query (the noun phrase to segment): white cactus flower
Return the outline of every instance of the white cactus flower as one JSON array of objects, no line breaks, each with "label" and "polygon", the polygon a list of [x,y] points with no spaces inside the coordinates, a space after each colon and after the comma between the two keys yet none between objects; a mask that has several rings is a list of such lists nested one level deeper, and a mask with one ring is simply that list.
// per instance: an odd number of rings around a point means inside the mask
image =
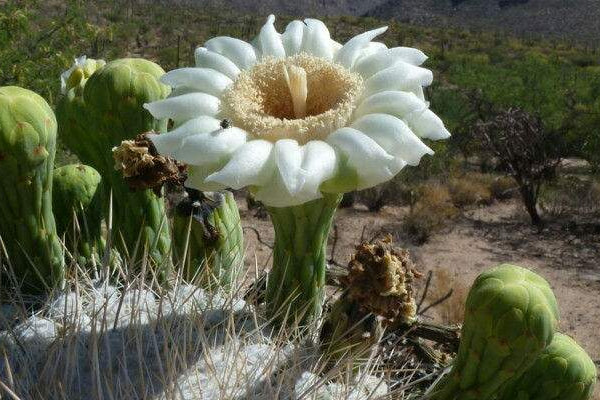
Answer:
[{"label": "white cactus flower", "polygon": [[73,65],[62,73],[60,77],[61,85],[61,93],[64,95],[73,87],[90,77],[92,73],[106,64],[107,63],[103,60],[88,59],[86,55],[82,55],[82,56],[75,58]]},{"label": "white cactus flower", "polygon": [[145,104],[155,118],[171,118],[176,128],[166,134],[153,135],[152,139],[158,151],[190,165],[187,186],[201,190],[249,187],[260,201],[271,207],[295,206],[322,197],[322,192],[339,193],[371,187],[391,179],[406,165],[417,165],[423,155],[434,153],[421,139],[444,139],[450,136],[442,122],[428,107],[422,88],[432,83],[432,72],[420,66],[427,58],[420,50],[404,47],[389,48],[373,39],[386,31],[386,27],[359,34],[342,45],[332,39],[326,26],[317,19],[290,22],[283,33],[278,33],[274,26],[275,17],[271,15],[252,44],[230,37],[215,37],[196,50],[196,67],[177,69],[164,75],[161,81],[174,89],[168,99]]}]

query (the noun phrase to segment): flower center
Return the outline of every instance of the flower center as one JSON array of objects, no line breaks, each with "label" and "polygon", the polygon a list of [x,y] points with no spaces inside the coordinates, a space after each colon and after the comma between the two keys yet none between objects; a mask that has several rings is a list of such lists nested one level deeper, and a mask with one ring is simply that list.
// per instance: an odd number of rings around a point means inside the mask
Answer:
[{"label": "flower center", "polygon": [[274,141],[287,138],[294,139],[303,144],[311,140],[323,140],[332,132],[346,125],[354,110],[355,104],[363,89],[363,82],[360,76],[330,61],[305,54],[300,54],[283,59],[267,58],[247,71],[243,71],[222,97],[222,109],[223,117],[228,118],[237,126],[244,129],[257,138]]}]

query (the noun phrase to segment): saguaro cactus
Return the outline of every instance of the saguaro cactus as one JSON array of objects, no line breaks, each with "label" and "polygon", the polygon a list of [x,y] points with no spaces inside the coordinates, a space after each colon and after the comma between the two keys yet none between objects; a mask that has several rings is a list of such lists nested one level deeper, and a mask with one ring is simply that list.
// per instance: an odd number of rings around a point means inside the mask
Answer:
[{"label": "saguaro cactus", "polygon": [[[178,259],[183,265],[184,277],[189,280],[199,278],[210,286],[214,284],[227,288],[232,286],[237,277],[243,262],[243,234],[239,212],[233,193],[226,191],[207,194],[191,189],[187,189],[189,198],[185,199],[179,203],[174,220],[174,233],[180,241],[176,246]],[[185,237],[189,237],[187,248]]]},{"label": "saguaro cactus", "polygon": [[469,293],[466,303],[465,317],[459,349],[451,370],[436,386],[429,398],[437,400],[484,400],[491,399],[501,391],[510,380],[523,374],[535,361],[542,352],[552,341],[558,318],[558,310],[555,298],[548,284],[543,278],[528,270],[514,265],[504,264],[483,273],[477,278]]},{"label": "saguaro cactus", "polygon": [[54,163],[57,126],[55,116],[46,101],[38,95],[26,89],[10,87],[0,87],[0,199],[0,234],[8,253],[10,266],[24,292],[41,292],[51,286],[59,284],[64,277],[62,248],[57,236],[54,217],[52,211],[52,174]]},{"label": "saguaro cactus", "polygon": [[[114,167],[112,148],[119,145],[123,140],[133,138],[140,133],[152,130],[166,130],[166,120],[157,121],[141,106],[145,103],[165,98],[170,90],[160,83],[158,79],[164,72],[157,64],[141,59],[120,59],[108,63],[96,71],[84,82],[67,78],[67,92],[58,105],[57,112],[59,123],[59,133],[67,146],[73,150],[83,162],[97,169],[103,177],[103,186],[107,194],[112,191],[113,205],[113,222],[114,241],[119,249],[130,252],[139,243],[147,248],[152,259],[157,265],[165,267],[171,264],[168,258],[171,243],[168,224],[166,220],[164,202],[151,190],[133,192],[123,180],[121,175]],[[76,67],[71,75],[78,73]]]},{"label": "saguaro cactus", "polygon": [[595,365],[586,352],[570,337],[560,333],[556,333],[552,342],[537,359],[533,365],[520,377],[511,382],[498,399],[503,400],[587,400],[592,396],[597,377]]},{"label": "saguaro cactus", "polygon": [[[80,164],[72,164],[54,169],[53,175],[53,209],[56,221],[58,235],[66,238],[67,248],[71,251],[77,251],[80,257],[79,261],[83,263],[91,261],[92,257],[98,257],[103,249],[103,242],[101,229],[102,215],[102,197],[100,188],[101,178],[100,174],[92,167]],[[78,231],[74,228],[77,222]]]}]

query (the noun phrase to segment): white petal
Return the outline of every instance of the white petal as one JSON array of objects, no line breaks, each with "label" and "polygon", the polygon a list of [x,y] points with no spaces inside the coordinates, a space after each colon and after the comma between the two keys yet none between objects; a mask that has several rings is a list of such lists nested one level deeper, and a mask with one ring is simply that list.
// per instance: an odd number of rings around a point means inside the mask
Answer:
[{"label": "white petal", "polygon": [[306,25],[304,28],[304,32],[301,50],[309,54],[331,60],[333,56],[333,48],[331,42],[330,34],[324,23],[316,19],[305,19],[304,21]]},{"label": "white petal", "polygon": [[301,51],[305,25],[302,21],[294,20],[289,23],[286,27],[285,31],[282,35],[282,42],[285,49],[286,56],[289,56],[297,54]]},{"label": "white petal", "polygon": [[365,79],[367,79],[379,71],[394,65],[396,62],[401,61],[417,66],[422,64],[427,58],[427,57],[424,53],[417,49],[406,47],[396,47],[390,49],[378,52],[366,57],[364,57],[357,61],[353,68],[353,71],[358,73]]},{"label": "white petal", "polygon": [[401,158],[409,165],[418,165],[422,156],[426,154],[433,154],[433,151],[418,138],[402,120],[387,114],[370,114],[360,118],[351,125],[351,127],[357,129],[374,140],[391,155]]},{"label": "white petal", "polygon": [[230,155],[247,141],[247,134],[244,130],[234,127],[226,129],[219,129],[208,133],[196,134],[189,136],[185,138],[183,144],[178,150],[174,152],[173,157],[177,160],[187,164],[196,165],[212,164],[221,161],[226,157]]},{"label": "white petal", "polygon": [[174,88],[181,88],[181,87],[193,89],[216,96],[220,96],[223,91],[233,82],[229,77],[213,69],[205,68],[181,68],[169,72],[165,74],[160,78],[161,82]]},{"label": "white petal", "polygon": [[273,143],[263,140],[253,140],[246,143],[236,150],[227,164],[220,170],[212,174],[205,179],[209,182],[215,182],[234,189],[240,189],[246,186],[255,185],[261,185],[268,181],[272,176],[276,168],[271,155],[273,147]]},{"label": "white petal", "polygon": [[386,45],[384,43],[372,41],[365,46],[356,60],[354,64],[355,65],[356,65],[364,59],[372,55],[388,49]]},{"label": "white petal", "polygon": [[380,28],[365,32],[356,36],[351,39],[337,52],[335,61],[340,64],[348,68],[352,68],[355,62],[360,56],[365,47],[377,36],[383,33],[387,30],[387,27]]},{"label": "white petal", "polygon": [[366,97],[375,93],[388,90],[410,91],[419,86],[429,86],[433,80],[433,74],[430,70],[399,61],[393,66],[380,71],[375,74],[366,80],[365,85],[365,90],[363,95]]},{"label": "white petal", "polygon": [[421,112],[428,108],[427,103],[418,98],[415,94],[401,91],[384,91],[373,95],[365,99],[356,109],[354,115],[355,119],[367,114],[380,113],[389,114],[397,117],[403,119],[411,114],[415,112]]},{"label": "white petal", "polygon": [[223,55],[210,51],[204,47],[200,47],[195,50],[195,57],[196,67],[208,68],[216,70],[227,76],[231,79],[235,79],[240,72],[240,69],[233,62]]},{"label": "white petal", "polygon": [[221,190],[226,188],[226,186],[215,182],[207,182],[206,177],[222,167],[222,164],[212,164],[214,165],[193,166],[189,166],[187,172],[188,172],[188,176],[184,184],[184,186],[195,189],[205,191],[212,191]]},{"label": "white petal", "polygon": [[406,118],[406,120],[416,134],[420,137],[435,140],[447,139],[450,135],[443,122],[435,113],[428,109],[421,112],[417,112],[410,115]]},{"label": "white petal", "polygon": [[337,53],[343,46],[342,44],[332,39],[331,41],[331,45],[333,53],[333,56],[334,58]]},{"label": "white petal", "polygon": [[301,189],[304,184],[306,178],[305,173],[301,168],[303,156],[303,148],[299,146],[296,140],[288,139],[277,140],[274,149],[275,163],[284,184],[289,193],[293,196]]},{"label": "white petal", "polygon": [[220,54],[226,57],[234,63],[239,68],[243,70],[248,69],[256,63],[256,53],[254,47],[250,44],[239,39],[223,36],[216,37],[209,40],[205,43],[205,47],[209,50]]},{"label": "white petal", "polygon": [[204,115],[213,116],[217,115],[219,109],[220,101],[217,97],[203,93],[190,93],[179,96],[144,104],[144,106],[156,119],[170,118],[174,120],[176,124],[183,122],[196,117]]},{"label": "white petal", "polygon": [[286,53],[282,41],[281,35],[276,30],[274,26],[275,17],[274,15],[270,15],[261,30],[257,38],[257,46],[261,53],[261,56],[271,56],[279,58],[285,57]]},{"label": "white petal", "polygon": [[405,164],[401,159],[396,158],[388,153],[375,141],[356,129],[347,127],[340,129],[329,135],[327,141],[344,155],[347,159],[348,167],[355,172],[358,177],[358,181],[355,188],[360,189],[374,186],[390,179],[400,171]]},{"label": "white petal", "polygon": [[220,121],[214,118],[207,116],[203,116],[186,121],[184,124],[167,133],[155,134],[149,134],[148,136],[152,141],[159,153],[166,156],[172,156],[174,152],[181,148],[183,145],[185,138],[192,135],[206,133],[214,131],[220,128]]},{"label": "white petal", "polygon": [[305,172],[305,181],[300,194],[304,193],[303,197],[310,196],[311,199],[321,197],[319,189],[320,185],[325,181],[331,178],[335,175],[337,168],[337,159],[335,151],[329,144],[323,141],[310,141],[304,145],[304,153],[302,163],[302,168]]}]

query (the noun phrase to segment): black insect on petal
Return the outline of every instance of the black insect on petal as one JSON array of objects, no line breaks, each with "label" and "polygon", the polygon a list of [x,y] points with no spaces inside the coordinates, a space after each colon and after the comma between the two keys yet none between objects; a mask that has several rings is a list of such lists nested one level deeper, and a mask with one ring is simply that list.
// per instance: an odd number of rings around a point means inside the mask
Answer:
[{"label": "black insect on petal", "polygon": [[231,125],[231,121],[228,119],[224,119],[220,122],[220,126],[222,129],[226,129],[230,127]]}]

